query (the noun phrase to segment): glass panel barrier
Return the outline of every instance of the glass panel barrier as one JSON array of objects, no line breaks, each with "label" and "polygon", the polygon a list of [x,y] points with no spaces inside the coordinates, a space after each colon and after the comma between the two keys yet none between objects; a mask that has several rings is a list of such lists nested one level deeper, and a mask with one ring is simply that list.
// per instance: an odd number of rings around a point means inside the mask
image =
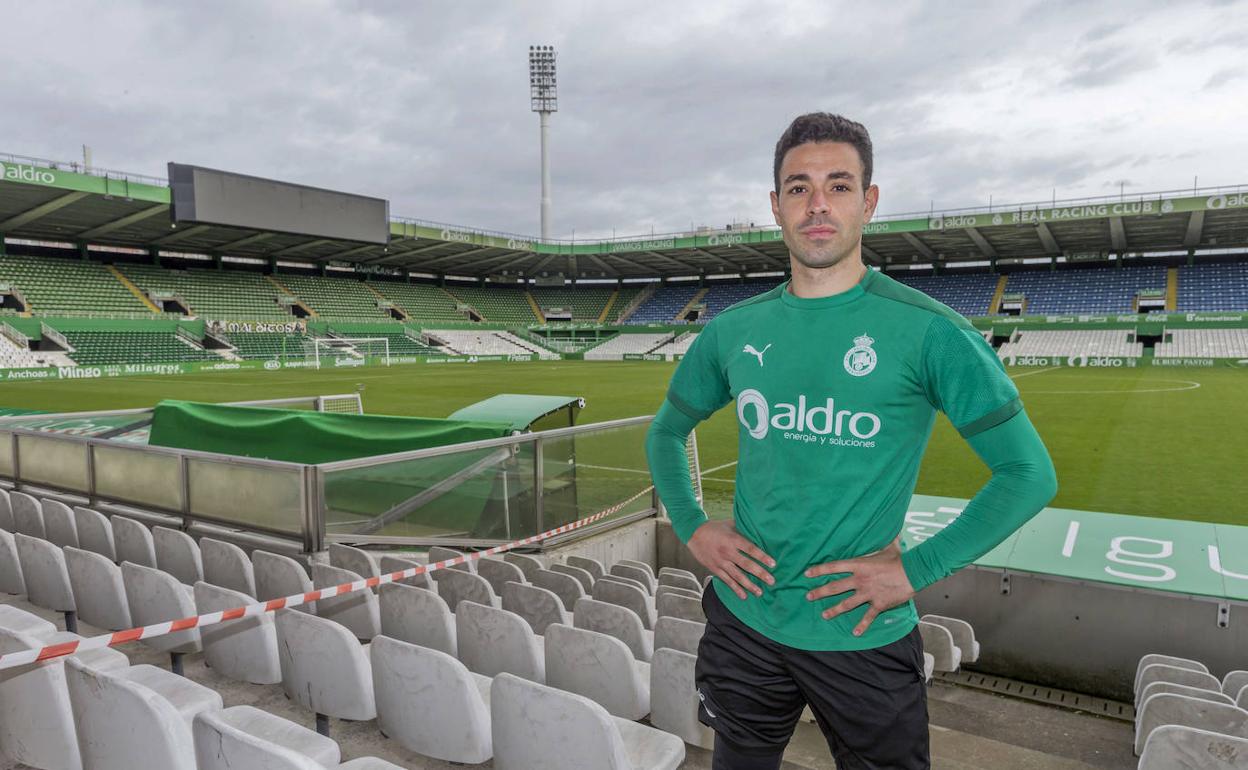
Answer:
[{"label": "glass panel barrier", "polygon": [[303,477],[300,466],[248,463],[244,461],[212,460],[192,456],[186,460],[190,497],[190,514],[238,524],[245,528],[264,528],[282,533],[301,535],[303,531]]},{"label": "glass panel barrier", "polygon": [[143,448],[127,448],[97,444],[94,448],[96,494],[101,497],[121,502],[149,505],[171,511],[181,511],[183,507],[180,461],[177,455],[153,452]]},{"label": "glass panel barrier", "polygon": [[0,476],[11,479],[13,476],[13,440],[11,432],[0,432]]},{"label": "glass panel barrier", "polygon": [[85,492],[89,491],[88,446],[85,442],[49,436],[18,435],[19,466],[22,481],[48,485],[66,490]]},{"label": "glass panel barrier", "polygon": [[[528,537],[583,518],[636,497],[606,521],[650,510],[653,497],[644,491],[650,484],[644,451],[648,420],[590,426],[517,436],[508,443],[424,456],[322,465],[324,519],[330,539],[381,537],[456,540],[475,544],[504,542]],[[534,466],[540,451],[541,468]]]},{"label": "glass panel barrier", "polygon": [[326,534],[426,538],[442,537],[464,539],[502,541],[535,533],[537,522],[533,491],[534,473],[534,449],[532,441],[415,459],[383,461],[356,468],[325,471],[323,476]]},{"label": "glass panel barrier", "polygon": [[[543,529],[551,529],[587,517],[624,502],[646,489],[651,483],[644,447],[649,424],[645,423],[542,439],[543,475]],[[648,509],[652,504],[652,495],[646,492],[604,520],[609,521]]]}]

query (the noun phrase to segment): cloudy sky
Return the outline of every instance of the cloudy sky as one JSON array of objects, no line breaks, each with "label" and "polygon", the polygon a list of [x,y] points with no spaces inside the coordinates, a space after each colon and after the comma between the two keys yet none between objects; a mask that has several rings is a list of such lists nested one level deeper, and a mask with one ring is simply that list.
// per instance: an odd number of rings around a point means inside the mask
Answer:
[{"label": "cloudy sky", "polygon": [[1183,188],[1248,183],[1248,2],[1012,2],[978,6],[969,2],[842,3],[828,0],[598,3],[586,0],[370,2],[299,0],[40,2],[0,0],[0,152],[73,161],[88,143],[98,166],[162,176],[171,160],[389,198],[393,214],[526,234],[538,232],[539,166],[538,117],[529,111],[527,51],[530,44],[555,44],[559,53],[560,112],[552,119],[555,236],[658,233],[732,222],[769,222],[772,150],[779,134],[795,115],[814,110],[836,111],[864,122],[873,134],[882,213],[1071,197]]}]

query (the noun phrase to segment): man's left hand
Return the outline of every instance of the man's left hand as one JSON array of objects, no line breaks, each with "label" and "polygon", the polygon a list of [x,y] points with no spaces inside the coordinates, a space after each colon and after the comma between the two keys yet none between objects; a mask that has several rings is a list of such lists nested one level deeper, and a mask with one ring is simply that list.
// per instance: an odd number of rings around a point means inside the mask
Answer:
[{"label": "man's left hand", "polygon": [[901,564],[900,538],[896,538],[887,548],[867,556],[824,563],[809,568],[804,575],[811,578],[835,574],[850,573],[847,577],[830,581],[808,593],[807,600],[814,601],[852,591],[853,595],[826,609],[822,614],[825,619],[830,619],[866,604],[870,605],[866,613],[852,633],[860,637],[880,613],[909,601],[916,594]]}]

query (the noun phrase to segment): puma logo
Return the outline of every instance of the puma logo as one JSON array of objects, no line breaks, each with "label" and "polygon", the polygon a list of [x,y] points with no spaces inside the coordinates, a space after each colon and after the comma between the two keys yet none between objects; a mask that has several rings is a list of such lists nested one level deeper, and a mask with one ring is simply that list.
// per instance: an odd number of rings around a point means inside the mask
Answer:
[{"label": "puma logo", "polygon": [[763,365],[763,357],[766,352],[772,345],[771,342],[760,351],[750,344],[745,345],[743,349],[743,353],[748,353],[757,357],[761,368]]}]

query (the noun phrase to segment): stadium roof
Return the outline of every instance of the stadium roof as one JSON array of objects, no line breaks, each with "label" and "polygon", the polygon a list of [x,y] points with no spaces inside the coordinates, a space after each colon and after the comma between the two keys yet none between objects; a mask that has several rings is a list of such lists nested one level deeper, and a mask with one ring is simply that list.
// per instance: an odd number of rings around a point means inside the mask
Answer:
[{"label": "stadium roof", "polygon": [[[529,237],[396,217],[390,221],[390,243],[385,246],[301,235],[209,225],[174,226],[170,216],[170,191],[166,180],[18,156],[0,155],[0,234],[13,238],[354,266],[363,272],[418,272],[478,277],[557,274],[581,278],[620,278],[756,272],[788,269],[788,254],[777,228],[726,229],[617,239],[540,242]],[[1073,261],[1126,253],[1190,253],[1194,251],[1248,248],[1248,185],[951,210],[879,217],[864,228],[864,258],[876,265],[927,264],[949,265],[1060,257]]]}]

